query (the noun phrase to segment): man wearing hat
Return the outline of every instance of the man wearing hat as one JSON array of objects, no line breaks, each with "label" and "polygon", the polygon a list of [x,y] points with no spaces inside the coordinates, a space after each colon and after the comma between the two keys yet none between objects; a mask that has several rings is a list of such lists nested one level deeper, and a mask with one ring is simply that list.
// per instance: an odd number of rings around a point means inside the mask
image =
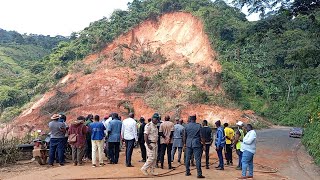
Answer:
[{"label": "man wearing hat", "polygon": [[223,148],[225,145],[226,141],[224,131],[221,125],[221,121],[219,120],[215,122],[215,124],[217,128],[217,130],[215,142],[216,149],[219,160],[219,165],[215,168],[218,170],[224,170],[224,165],[222,151],[223,153]]},{"label": "man wearing hat", "polygon": [[147,170],[150,169],[150,173],[153,175],[158,175],[154,171],[157,161],[158,143],[158,133],[157,124],[159,120],[160,117],[158,113],[155,113],[152,118],[152,121],[145,126],[144,133],[145,146],[147,151],[147,160],[141,169],[141,170],[144,175],[148,175],[148,174]]},{"label": "man wearing hat", "polygon": [[244,134],[245,136],[244,132],[242,128],[243,128],[243,123],[242,121],[238,121],[236,124],[238,128],[235,134],[234,144],[235,146],[236,152],[239,158],[238,166],[236,168],[237,170],[241,170],[242,168],[241,159],[242,161],[242,153],[240,149],[241,149],[241,142],[243,142]]},{"label": "man wearing hat", "polygon": [[[64,141],[66,129],[66,127],[64,123],[58,121],[59,117],[60,118],[59,114],[54,114],[51,118],[52,121],[49,124],[49,128],[51,133],[50,138],[50,145],[49,156],[49,160],[48,164],[52,166],[55,159],[56,158],[57,158],[60,164],[60,166],[63,166],[65,161],[64,160],[64,152],[65,146]],[[57,150],[57,156],[59,157],[55,157],[55,153]]]},{"label": "man wearing hat", "polygon": [[185,161],[186,171],[186,176],[190,176],[191,175],[190,170],[190,163],[191,155],[193,152],[196,162],[197,174],[197,178],[205,178],[202,174],[201,164],[202,148],[200,131],[201,129],[201,125],[197,123],[196,122],[196,115],[192,115],[188,117],[190,121],[186,127],[185,130],[184,140],[187,152],[186,163]]}]

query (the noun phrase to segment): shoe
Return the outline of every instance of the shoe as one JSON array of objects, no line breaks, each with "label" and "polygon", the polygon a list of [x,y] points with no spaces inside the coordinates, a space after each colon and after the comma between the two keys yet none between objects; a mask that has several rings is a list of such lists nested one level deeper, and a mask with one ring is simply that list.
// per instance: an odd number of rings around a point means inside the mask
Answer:
[{"label": "shoe", "polygon": [[147,176],[148,175],[149,175],[147,171],[148,170],[140,169],[143,174]]},{"label": "shoe", "polygon": [[96,166],[96,164],[93,164],[92,167],[95,168]]},{"label": "shoe", "polygon": [[247,179],[247,177],[245,176],[241,176],[243,177],[239,177],[236,179]]},{"label": "shoe", "polygon": [[231,164],[228,162],[225,164],[229,166]]},{"label": "shoe", "polygon": [[189,176],[192,174],[189,172],[184,175]]},{"label": "shoe", "polygon": [[130,164],[125,167],[134,167],[134,166]]},{"label": "shoe", "polygon": [[200,176],[197,176],[197,178],[204,178],[206,177],[202,175],[198,175]]},{"label": "shoe", "polygon": [[164,165],[162,163],[161,165],[161,169],[164,169]]},{"label": "shoe", "polygon": [[236,170],[242,170],[242,168],[238,166],[237,168],[236,166]]},{"label": "shoe", "polygon": [[152,175],[157,176],[158,174],[156,171],[155,173],[153,168],[150,172]]},{"label": "shoe", "polygon": [[74,166],[77,166],[77,163],[73,163]]},{"label": "shoe", "polygon": [[218,168],[215,169],[217,170],[224,170],[224,168],[222,167]]},{"label": "shoe", "polygon": [[247,178],[253,178],[253,176],[247,176]]},{"label": "shoe", "polygon": [[55,165],[51,164],[48,164],[49,167],[53,167]]},{"label": "shoe", "polygon": [[115,163],[111,161],[109,162],[107,163],[109,164],[115,164]]},{"label": "shoe", "polygon": [[217,169],[221,167],[219,166],[214,167]]},{"label": "shoe", "polygon": [[233,162],[230,162],[230,166],[233,166]]},{"label": "shoe", "polygon": [[84,166],[84,163],[79,163],[78,166]]},{"label": "shoe", "polygon": [[206,166],[206,169],[210,169],[209,166]]},{"label": "shoe", "polygon": [[59,166],[64,166],[64,164],[59,164]]},{"label": "shoe", "polygon": [[105,165],[104,163],[100,163],[99,166],[101,167]]},{"label": "shoe", "polygon": [[191,166],[195,166],[194,162],[193,164],[192,162]]}]

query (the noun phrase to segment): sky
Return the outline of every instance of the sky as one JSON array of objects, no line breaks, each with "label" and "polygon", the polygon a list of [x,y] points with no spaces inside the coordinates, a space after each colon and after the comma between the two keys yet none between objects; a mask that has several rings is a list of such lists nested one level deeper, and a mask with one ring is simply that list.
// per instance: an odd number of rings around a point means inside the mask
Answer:
[{"label": "sky", "polygon": [[[88,26],[92,22],[100,19],[104,17],[109,17],[115,9],[120,9],[124,10],[127,9],[127,3],[132,0],[1,0],[0,13],[0,28],[7,30],[13,30],[23,34],[24,33],[31,34],[38,34],[54,36],[59,35],[68,36],[73,32],[77,32]],[[249,20],[258,20],[258,15],[254,14],[248,17]],[[242,11],[246,14],[245,7]]]}]

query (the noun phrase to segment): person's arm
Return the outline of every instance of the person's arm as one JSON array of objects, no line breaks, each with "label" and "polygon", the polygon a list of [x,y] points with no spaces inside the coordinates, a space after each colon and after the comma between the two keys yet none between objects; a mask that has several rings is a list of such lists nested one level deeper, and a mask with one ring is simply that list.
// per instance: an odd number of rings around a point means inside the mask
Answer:
[{"label": "person's arm", "polygon": [[183,136],[183,142],[185,148],[186,146],[187,133],[186,129],[184,129]]},{"label": "person's arm", "polygon": [[210,139],[211,137],[210,141],[210,145],[212,145],[213,141],[213,132],[211,128],[210,129]]},{"label": "person's arm", "polygon": [[146,143],[148,148],[151,150],[154,148],[150,145],[150,142],[148,138],[148,134],[150,133],[150,127],[149,126],[145,126],[144,134],[144,138],[145,142]]},{"label": "person's arm", "polygon": [[124,123],[122,123],[121,132],[121,137],[124,138],[124,125],[125,127]]},{"label": "person's arm", "polygon": [[240,136],[241,135],[239,130],[238,130],[235,135],[234,142],[234,144],[237,144],[239,140]]},{"label": "person's arm", "polygon": [[222,136],[223,136],[222,133],[221,129],[220,131],[219,129],[217,132],[217,139],[215,140],[217,140],[216,144],[216,148],[220,148]]},{"label": "person's arm", "polygon": [[138,141],[137,130],[137,125],[138,124],[134,123],[133,134],[134,132],[135,141]]},{"label": "person's arm", "polygon": [[205,145],[205,141],[204,130],[206,129],[201,128],[200,131],[200,136],[202,144],[203,145]]},{"label": "person's arm", "polygon": [[249,145],[253,143],[253,142],[256,138],[256,133],[252,132],[248,134],[245,136],[250,135],[248,137],[243,139],[243,143]]},{"label": "person's arm", "polygon": [[163,128],[162,124],[160,124],[159,131],[158,135],[162,137],[163,138],[165,138],[165,135],[163,133]]}]

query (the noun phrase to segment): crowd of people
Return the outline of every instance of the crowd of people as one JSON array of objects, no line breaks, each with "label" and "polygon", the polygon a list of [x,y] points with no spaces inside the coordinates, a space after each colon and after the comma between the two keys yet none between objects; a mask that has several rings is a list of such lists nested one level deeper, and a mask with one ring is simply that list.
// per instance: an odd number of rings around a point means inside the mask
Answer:
[{"label": "crowd of people", "polygon": [[[80,116],[68,126],[66,122],[66,116],[62,114],[55,114],[51,117],[52,121],[48,124],[51,134],[49,156],[49,165],[53,166],[55,160],[61,166],[65,165],[64,153],[66,143],[70,143],[72,150],[72,160],[74,166],[83,166],[85,161],[91,160],[92,167],[105,166],[104,159],[106,156],[109,164],[118,164],[121,147],[125,144],[125,163],[126,167],[133,167],[132,160],[133,150],[135,146],[139,146],[141,151],[141,160],[138,162],[145,162],[140,171],[145,175],[157,175],[155,168],[164,168],[164,158],[167,153],[167,169],[173,169],[172,163],[174,159],[176,151],[178,150],[178,155],[177,160],[178,164],[182,164],[181,158],[183,159],[186,170],[186,176],[191,176],[190,164],[197,167],[197,178],[206,178],[202,175],[201,162],[202,154],[205,153],[205,165],[206,169],[210,169],[209,155],[210,149],[215,139],[215,149],[220,162],[216,168],[216,170],[224,170],[225,165],[233,165],[232,153],[234,148],[239,158],[237,169],[242,171],[242,175],[239,179],[253,178],[253,159],[256,148],[256,134],[250,124],[245,125],[240,121],[236,122],[237,127],[236,132],[226,123],[222,125],[220,120],[214,122],[217,128],[215,136],[207,120],[203,120],[202,124],[196,123],[197,119],[196,115],[190,115],[187,123],[177,117],[173,122],[170,117],[166,115],[163,122],[159,113],[155,113],[146,123],[145,117],[140,117],[139,121],[135,120],[134,113],[129,113],[128,118],[121,120],[121,117],[116,113],[112,113],[101,119],[99,115],[94,116],[90,114],[86,117]],[[223,151],[225,154],[226,164],[224,164]],[[182,157],[183,150],[185,152],[183,158]],[[247,177],[247,170],[250,171]]]}]

